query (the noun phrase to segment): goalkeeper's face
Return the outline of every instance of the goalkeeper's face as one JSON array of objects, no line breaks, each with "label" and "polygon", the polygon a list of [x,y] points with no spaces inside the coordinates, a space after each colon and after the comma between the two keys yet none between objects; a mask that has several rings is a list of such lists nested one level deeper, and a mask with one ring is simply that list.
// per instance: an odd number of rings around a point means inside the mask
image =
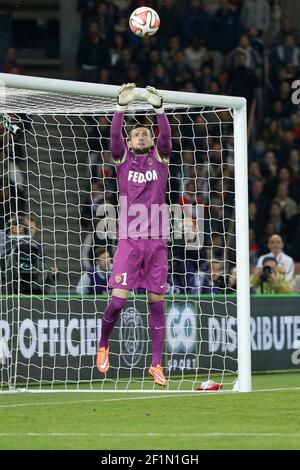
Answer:
[{"label": "goalkeeper's face", "polygon": [[140,155],[147,153],[148,153],[149,149],[154,145],[152,137],[150,133],[149,129],[148,129],[144,127],[137,127],[131,132],[129,137],[128,144],[129,149],[133,151],[135,154]]}]

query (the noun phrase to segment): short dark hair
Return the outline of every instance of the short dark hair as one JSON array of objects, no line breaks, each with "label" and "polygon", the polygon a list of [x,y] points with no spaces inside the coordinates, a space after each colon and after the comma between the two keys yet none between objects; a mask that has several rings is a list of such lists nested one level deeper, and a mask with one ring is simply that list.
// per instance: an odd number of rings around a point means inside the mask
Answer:
[{"label": "short dark hair", "polygon": [[147,125],[142,124],[140,123],[136,123],[132,128],[129,133],[129,139],[131,139],[131,135],[134,130],[138,128],[146,128],[149,132],[151,137],[152,137],[152,133]]},{"label": "short dark hair", "polygon": [[94,251],[94,255],[95,259],[99,257],[104,253],[108,251],[106,247],[99,246],[97,247],[96,247]]}]

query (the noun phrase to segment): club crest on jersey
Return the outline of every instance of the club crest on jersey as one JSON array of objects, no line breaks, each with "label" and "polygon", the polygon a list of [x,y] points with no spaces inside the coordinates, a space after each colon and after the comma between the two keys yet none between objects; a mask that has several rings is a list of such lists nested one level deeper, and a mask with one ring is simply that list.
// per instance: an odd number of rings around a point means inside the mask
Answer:
[{"label": "club crest on jersey", "polygon": [[157,174],[158,173],[154,170],[149,170],[144,173],[130,170],[128,173],[128,181],[132,181],[138,183],[144,183],[149,181],[153,181],[158,179]]},{"label": "club crest on jersey", "polygon": [[147,160],[147,162],[149,166],[153,164],[153,160],[150,156]]}]

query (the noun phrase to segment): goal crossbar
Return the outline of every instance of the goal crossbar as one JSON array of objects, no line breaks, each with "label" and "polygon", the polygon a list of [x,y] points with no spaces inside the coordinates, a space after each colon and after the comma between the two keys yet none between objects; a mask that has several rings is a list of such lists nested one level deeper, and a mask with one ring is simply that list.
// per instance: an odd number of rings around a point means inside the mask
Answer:
[{"label": "goal crossbar", "polygon": [[[39,91],[80,95],[95,96],[110,98],[115,98],[120,86],[113,85],[99,84],[65,80],[36,77],[0,73],[0,84],[8,87]],[[231,97],[219,95],[213,95],[181,92],[166,90],[159,90],[163,97],[165,102],[186,106],[204,106],[228,108],[239,110],[243,110],[246,106],[246,102],[245,98],[239,97]],[[138,99],[143,100],[146,92],[146,88],[136,88]]]}]

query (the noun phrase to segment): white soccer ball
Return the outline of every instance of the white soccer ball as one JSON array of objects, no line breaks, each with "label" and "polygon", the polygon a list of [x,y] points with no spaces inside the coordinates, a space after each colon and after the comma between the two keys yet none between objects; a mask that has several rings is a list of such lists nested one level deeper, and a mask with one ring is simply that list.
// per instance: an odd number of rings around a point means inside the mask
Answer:
[{"label": "white soccer ball", "polygon": [[154,35],[158,31],[160,24],[160,20],[158,15],[156,11],[149,7],[138,7],[131,15],[129,21],[129,25],[132,32],[139,37],[150,36]]}]

